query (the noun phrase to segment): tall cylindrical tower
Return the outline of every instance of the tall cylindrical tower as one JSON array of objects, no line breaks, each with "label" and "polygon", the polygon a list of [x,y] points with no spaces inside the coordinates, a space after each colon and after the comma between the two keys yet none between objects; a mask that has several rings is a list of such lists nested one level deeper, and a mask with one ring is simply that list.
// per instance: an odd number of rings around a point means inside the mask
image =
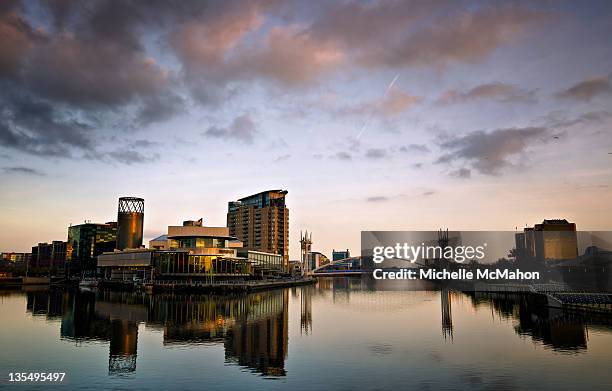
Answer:
[{"label": "tall cylindrical tower", "polygon": [[121,250],[133,248],[138,248],[142,247],[143,237],[144,207],[144,199],[133,197],[119,197],[117,224],[117,238],[116,245],[117,249]]}]

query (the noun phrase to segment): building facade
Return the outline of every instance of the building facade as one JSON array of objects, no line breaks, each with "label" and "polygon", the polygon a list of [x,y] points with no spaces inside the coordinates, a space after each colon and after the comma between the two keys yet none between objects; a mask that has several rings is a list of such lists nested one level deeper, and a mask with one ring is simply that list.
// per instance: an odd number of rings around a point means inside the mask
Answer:
[{"label": "building facade", "polygon": [[66,260],[66,256],[67,242],[61,241],[52,241],[52,243],[38,243],[38,245],[32,247],[32,255],[30,259],[30,268],[63,268]]},{"label": "building facade", "polygon": [[109,252],[98,256],[98,267],[102,269],[104,278],[129,280],[134,278],[153,279],[198,279],[205,280],[253,277],[253,267],[248,258],[239,257],[236,249],[229,244],[236,239],[229,235],[228,227],[206,227],[199,221],[185,221],[182,226],[169,226],[167,235],[162,235],[149,243],[150,249],[127,249],[123,251]]},{"label": "building facade", "polygon": [[117,225],[114,221],[103,224],[91,223],[86,223],[69,227],[68,232],[68,238],[66,252],[66,269],[70,276],[84,272],[89,273],[94,273],[96,268],[96,257],[105,252],[113,251],[116,245],[117,231]]},{"label": "building facade", "polygon": [[283,190],[269,190],[233,201],[228,203],[227,224],[229,231],[229,235],[233,236],[243,242],[243,246],[251,250],[282,255],[286,267],[288,262],[289,252],[289,212],[285,202],[287,191]]},{"label": "building facade", "polygon": [[545,219],[541,224],[537,224],[532,227],[526,227],[522,233],[515,234],[515,245],[517,256],[521,259],[543,261],[552,261],[576,259],[578,256],[578,243],[575,223],[571,223],[564,219]]},{"label": "building facade", "polygon": [[338,251],[334,249],[333,251],[332,249],[332,261],[342,260],[343,259],[350,258],[350,253],[349,249],[343,250],[338,250]]},{"label": "building facade", "polygon": [[308,270],[311,272],[320,267],[330,263],[329,258],[328,258],[323,254],[319,252],[313,252],[315,251],[308,253]]},{"label": "building facade", "polygon": [[284,273],[288,271],[288,269],[281,255],[250,250],[243,248],[236,248],[237,256],[248,260],[253,270],[253,274],[262,277],[280,273]]}]

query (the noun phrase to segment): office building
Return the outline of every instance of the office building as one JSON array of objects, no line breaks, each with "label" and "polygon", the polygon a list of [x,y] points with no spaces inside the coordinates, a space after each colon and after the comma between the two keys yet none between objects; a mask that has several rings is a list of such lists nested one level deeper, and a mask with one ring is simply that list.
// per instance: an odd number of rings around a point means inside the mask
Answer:
[{"label": "office building", "polygon": [[344,250],[346,251],[340,250],[336,251],[335,248],[332,252],[332,261],[342,260],[343,259],[350,258],[350,253],[348,249]]},{"label": "office building", "polygon": [[94,273],[96,268],[96,257],[102,253],[112,251],[115,249],[117,237],[117,222],[109,222],[104,224],[92,223],[86,223],[69,227],[68,232],[68,238],[66,252],[66,269],[69,275],[79,274],[83,272]]},{"label": "office building", "polygon": [[61,241],[52,241],[52,243],[38,243],[38,245],[32,247],[32,251],[30,261],[30,268],[63,268],[65,263],[66,257],[67,242]]},{"label": "office building", "polygon": [[538,261],[569,260],[578,258],[578,249],[576,227],[575,223],[571,223],[564,219],[545,219],[541,224],[537,224],[532,227],[525,228],[523,232],[515,234],[515,247],[517,252],[517,256],[522,259],[534,259]]},{"label": "office building", "polygon": [[282,255],[286,267],[288,262],[289,248],[289,212],[285,202],[287,191],[283,190],[269,190],[246,197],[228,203],[227,224],[229,231],[229,235],[235,237],[242,242],[244,247],[251,250]]}]

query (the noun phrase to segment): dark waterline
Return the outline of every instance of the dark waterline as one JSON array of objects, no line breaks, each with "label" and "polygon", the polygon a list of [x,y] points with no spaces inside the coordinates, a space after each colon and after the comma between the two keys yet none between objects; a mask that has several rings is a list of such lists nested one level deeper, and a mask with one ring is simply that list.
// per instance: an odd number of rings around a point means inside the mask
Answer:
[{"label": "dark waterline", "polygon": [[[367,278],[320,279],[318,285],[263,292],[242,296],[177,295],[149,295],[137,293],[71,291],[62,289],[0,292],[2,324],[0,361],[1,387],[7,387],[8,372],[67,372],[65,384],[72,389],[112,388],[149,389],[407,389],[611,389],[612,375],[608,367],[612,359],[612,318],[603,316],[569,313],[537,305],[524,296],[496,296],[440,290],[420,282],[381,283]],[[18,387],[33,389],[31,384]]]}]

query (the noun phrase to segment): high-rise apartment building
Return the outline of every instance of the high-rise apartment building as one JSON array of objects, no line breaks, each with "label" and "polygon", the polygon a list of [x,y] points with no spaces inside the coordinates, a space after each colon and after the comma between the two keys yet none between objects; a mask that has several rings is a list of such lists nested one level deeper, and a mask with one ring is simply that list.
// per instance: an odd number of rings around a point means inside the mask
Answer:
[{"label": "high-rise apartment building", "polygon": [[278,254],[283,256],[285,267],[288,263],[289,245],[289,212],[285,202],[287,190],[268,190],[228,203],[227,224],[230,234],[243,242],[243,247],[252,250]]}]

